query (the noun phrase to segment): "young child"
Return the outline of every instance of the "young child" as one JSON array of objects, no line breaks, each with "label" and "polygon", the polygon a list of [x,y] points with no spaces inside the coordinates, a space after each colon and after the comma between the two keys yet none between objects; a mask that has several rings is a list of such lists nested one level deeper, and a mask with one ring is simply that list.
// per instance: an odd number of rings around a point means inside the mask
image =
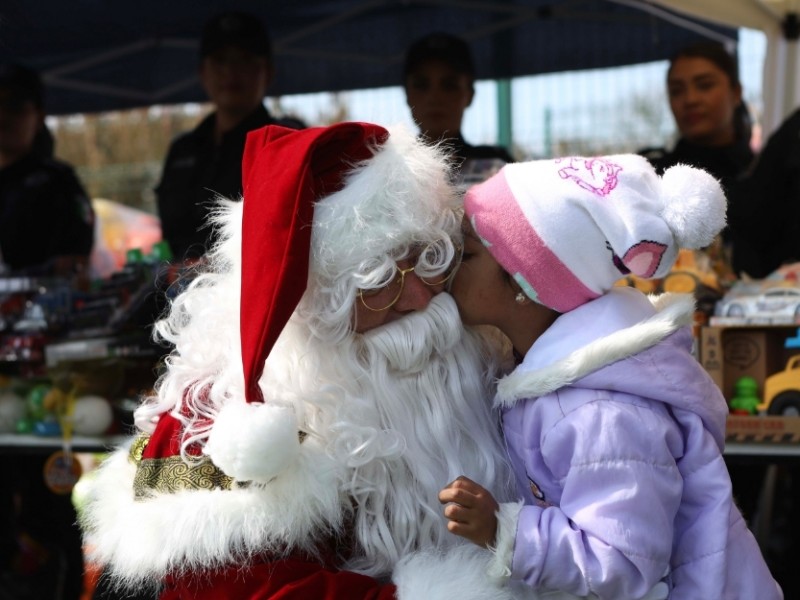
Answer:
[{"label": "young child", "polygon": [[704,171],[685,166],[672,167],[660,179],[645,159],[631,154],[595,158],[570,158],[511,164],[465,195],[465,254],[451,290],[467,325],[490,324],[502,329],[523,359],[515,371],[499,382],[496,403],[502,406],[504,435],[524,503],[498,505],[489,492],[464,476],[439,492],[450,532],[494,549],[493,572],[536,588],[617,600],[640,598],[660,588],[669,599],[778,599],[783,597],[731,496],[731,484],[722,455],[727,407],[720,391],[691,354],[693,299],[685,295],[648,297],[633,289],[614,286],[628,272],[645,278],[664,277],[681,247],[700,248],[709,243],[725,224],[725,199],[718,182]]}]

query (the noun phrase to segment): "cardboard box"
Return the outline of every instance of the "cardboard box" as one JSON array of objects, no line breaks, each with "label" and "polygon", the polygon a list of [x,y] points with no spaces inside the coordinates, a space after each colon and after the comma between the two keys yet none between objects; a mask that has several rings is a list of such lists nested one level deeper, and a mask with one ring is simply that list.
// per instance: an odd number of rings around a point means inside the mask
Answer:
[{"label": "cardboard box", "polygon": [[727,399],[733,398],[736,381],[743,376],[752,376],[759,384],[759,395],[763,392],[763,383],[766,377],[782,370],[790,356],[798,352],[797,348],[784,348],[785,340],[797,334],[797,325],[777,326],[760,326],[742,325],[740,326],[705,326],[701,328],[699,355],[700,362],[720,388]]},{"label": "cardboard box", "polygon": [[791,443],[800,442],[800,417],[786,417],[759,415],[755,416],[729,415],[727,419],[726,430],[726,441],[743,443],[758,442]]}]

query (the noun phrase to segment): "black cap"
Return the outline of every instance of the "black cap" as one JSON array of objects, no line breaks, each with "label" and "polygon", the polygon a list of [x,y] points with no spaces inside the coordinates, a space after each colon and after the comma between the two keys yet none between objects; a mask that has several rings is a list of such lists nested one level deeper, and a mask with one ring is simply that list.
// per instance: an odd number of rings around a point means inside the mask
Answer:
[{"label": "black cap", "polygon": [[44,92],[43,85],[39,74],[32,69],[18,64],[0,64],[0,92],[4,92],[0,100],[7,108],[20,108],[27,102],[31,102],[38,108],[43,108]]},{"label": "black cap", "polygon": [[420,65],[431,60],[438,60],[444,62],[459,73],[468,75],[474,78],[475,70],[471,51],[466,42],[457,36],[445,33],[437,32],[423,37],[414,42],[407,51],[403,76],[407,76]]},{"label": "black cap", "polygon": [[218,15],[209,20],[206,24],[203,31],[200,48],[200,56],[204,57],[228,46],[235,46],[249,51],[257,55],[271,58],[271,44],[268,32],[260,19],[252,14],[240,12],[227,12]]}]

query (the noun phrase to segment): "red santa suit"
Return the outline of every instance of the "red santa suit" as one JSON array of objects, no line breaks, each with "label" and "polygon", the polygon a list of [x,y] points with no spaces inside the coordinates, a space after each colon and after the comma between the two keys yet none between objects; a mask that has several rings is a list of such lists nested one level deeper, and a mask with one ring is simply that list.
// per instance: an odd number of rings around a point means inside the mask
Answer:
[{"label": "red santa suit", "polygon": [[529,591],[512,590],[486,574],[492,555],[449,534],[436,496],[439,488],[461,474],[482,482],[503,500],[512,488],[490,406],[492,374],[485,340],[462,329],[452,297],[439,293],[429,307],[362,334],[353,333],[353,308],[359,289],[381,288],[396,275],[396,260],[418,256],[417,270],[442,274],[454,260],[460,236],[460,209],[443,156],[408,132],[359,123],[297,131],[271,126],[250,133],[244,157],[244,202],[221,202],[215,221],[221,240],[208,258],[209,265],[172,304],[169,315],[156,326],[161,337],[175,346],[154,392],[136,412],[137,435],[110,456],[97,472],[82,523],[90,556],[120,588],[150,586],[159,590],[161,600],[234,598],[238,600],[497,599],[532,597]]}]

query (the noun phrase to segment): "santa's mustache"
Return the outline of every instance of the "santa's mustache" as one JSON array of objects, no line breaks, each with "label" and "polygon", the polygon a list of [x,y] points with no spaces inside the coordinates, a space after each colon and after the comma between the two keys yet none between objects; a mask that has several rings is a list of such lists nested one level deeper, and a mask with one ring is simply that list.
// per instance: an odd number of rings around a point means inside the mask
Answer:
[{"label": "santa's mustache", "polygon": [[362,344],[371,351],[383,356],[392,368],[408,374],[417,373],[427,366],[432,355],[446,352],[454,348],[462,338],[463,330],[456,304],[452,297],[446,293],[441,293],[433,298],[425,310],[416,312],[363,334]]}]

